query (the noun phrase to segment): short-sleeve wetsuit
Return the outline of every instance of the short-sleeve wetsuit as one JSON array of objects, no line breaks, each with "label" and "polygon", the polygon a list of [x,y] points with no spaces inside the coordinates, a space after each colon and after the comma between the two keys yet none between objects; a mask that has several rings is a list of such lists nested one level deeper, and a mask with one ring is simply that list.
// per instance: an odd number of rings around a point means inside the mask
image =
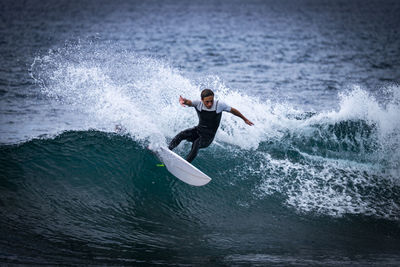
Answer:
[{"label": "short-sleeve wetsuit", "polygon": [[197,155],[199,149],[207,147],[211,144],[219,127],[223,110],[224,111],[231,112],[231,107],[221,101],[215,101],[210,109],[206,108],[202,101],[197,100],[192,102],[192,106],[196,108],[195,109],[199,118],[199,124],[195,127],[187,129],[181,132],[173,138],[168,147],[171,150],[178,146],[182,140],[186,140],[192,142],[192,148],[186,159],[188,162],[192,162]]}]

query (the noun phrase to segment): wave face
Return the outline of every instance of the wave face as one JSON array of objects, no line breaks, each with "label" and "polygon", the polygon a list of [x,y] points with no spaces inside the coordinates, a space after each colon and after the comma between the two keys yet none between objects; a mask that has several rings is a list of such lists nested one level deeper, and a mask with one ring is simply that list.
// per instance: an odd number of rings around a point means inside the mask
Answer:
[{"label": "wave face", "polygon": [[[399,208],[400,186],[396,178],[376,164],[369,163],[368,154],[378,145],[373,137],[376,130],[363,121],[355,122],[349,121],[326,127],[314,127],[324,136],[336,136],[336,146],[332,145],[332,138],[323,140],[302,136],[290,137],[289,133],[282,135],[281,139],[261,143],[256,150],[244,150],[221,141],[200,152],[194,163],[213,178],[212,182],[201,189],[187,185],[173,177],[165,168],[157,167],[158,160],[154,154],[129,136],[95,131],[69,131],[50,139],[36,139],[16,145],[2,145],[0,152],[1,181],[0,188],[2,258],[12,262],[12,255],[23,255],[17,262],[30,263],[63,263],[67,258],[70,263],[99,262],[129,264],[144,262],[158,264],[183,263],[188,259],[191,263],[206,264],[201,255],[213,255],[213,250],[235,252],[228,257],[213,259],[220,263],[247,262],[246,257],[242,258],[244,240],[239,236],[248,236],[253,241],[246,246],[266,246],[272,242],[292,242],[294,236],[283,229],[290,226],[305,232],[315,229],[336,229],[338,222],[327,218],[341,219],[340,225],[346,229],[348,220],[360,225],[362,232],[370,237],[376,234],[367,228],[378,223],[387,231],[393,231],[399,221]],[[350,141],[355,136],[366,136],[370,146],[363,145],[365,157],[355,157],[361,148],[360,142]],[[296,236],[300,246],[313,246],[308,238]],[[178,152],[183,156],[190,147],[186,144],[179,147]],[[323,244],[330,246],[339,240],[332,238]],[[260,262],[271,261],[261,257]],[[326,233],[320,238],[329,238]],[[360,242],[349,239],[345,242]],[[270,233],[266,239],[265,231]]]}]

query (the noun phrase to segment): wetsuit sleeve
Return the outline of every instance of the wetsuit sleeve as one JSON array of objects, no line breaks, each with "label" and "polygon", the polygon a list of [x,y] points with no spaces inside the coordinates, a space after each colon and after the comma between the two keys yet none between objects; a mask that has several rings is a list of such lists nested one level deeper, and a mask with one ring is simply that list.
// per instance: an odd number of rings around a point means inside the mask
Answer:
[{"label": "wetsuit sleeve", "polygon": [[201,106],[199,105],[201,105],[201,101],[197,100],[193,100],[192,103],[193,107],[194,107],[198,110],[200,110]]},{"label": "wetsuit sleeve", "polygon": [[231,106],[230,106],[225,103],[221,101],[219,101],[218,104],[217,109],[217,113],[219,113],[223,111],[230,112],[231,110]]}]

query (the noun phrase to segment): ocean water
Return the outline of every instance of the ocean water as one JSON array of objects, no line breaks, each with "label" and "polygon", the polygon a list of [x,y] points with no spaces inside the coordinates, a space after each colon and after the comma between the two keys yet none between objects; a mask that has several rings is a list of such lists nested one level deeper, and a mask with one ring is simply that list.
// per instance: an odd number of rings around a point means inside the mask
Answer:
[{"label": "ocean water", "polygon": [[[0,8],[0,264],[93,265],[157,265],[243,266],[300,265],[335,266],[398,266],[400,262],[400,23],[400,1],[325,1],[321,0],[251,1],[32,1],[1,1]],[[256,125],[250,127],[231,114],[225,112],[213,145],[200,151],[193,164],[214,179],[204,187],[192,187],[174,178],[165,168],[157,167],[159,161],[147,147],[167,144],[180,130],[197,125],[197,117],[193,109],[180,107],[178,95],[197,100],[203,87],[214,89],[217,98],[238,109]],[[190,143],[182,143],[175,151],[184,157],[190,149]]]}]

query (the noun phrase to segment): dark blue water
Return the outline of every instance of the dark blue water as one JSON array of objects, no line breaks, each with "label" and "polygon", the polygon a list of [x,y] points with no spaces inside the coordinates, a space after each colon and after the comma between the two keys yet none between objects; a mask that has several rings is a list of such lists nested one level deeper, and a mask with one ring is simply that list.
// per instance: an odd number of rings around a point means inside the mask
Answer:
[{"label": "dark blue water", "polygon": [[[89,1],[4,1],[0,3],[0,262],[21,264],[166,265],[325,265],[399,265],[400,231],[400,49],[399,1]],[[166,144],[178,131],[197,124],[197,117],[193,109],[181,107],[177,101],[180,94],[194,101],[205,87],[212,88],[218,98],[238,109],[256,125],[249,127],[238,118],[225,112],[214,143],[201,151],[193,164],[213,178],[211,183],[203,187],[192,187],[176,179],[164,168],[157,167],[158,160],[146,147]],[[185,157],[191,145],[184,142],[176,151]],[[120,125],[124,131],[115,133],[115,125]]]}]

